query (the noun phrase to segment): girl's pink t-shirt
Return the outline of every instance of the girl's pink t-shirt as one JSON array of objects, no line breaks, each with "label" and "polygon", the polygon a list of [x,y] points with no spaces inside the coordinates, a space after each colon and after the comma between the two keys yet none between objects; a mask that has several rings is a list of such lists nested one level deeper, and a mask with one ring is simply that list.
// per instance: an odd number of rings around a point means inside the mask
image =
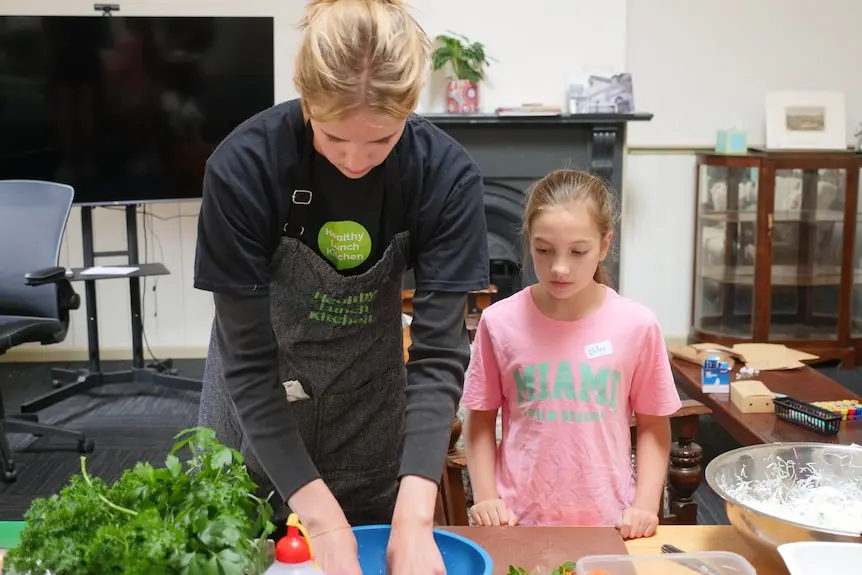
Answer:
[{"label": "girl's pink t-shirt", "polygon": [[539,311],[528,288],[490,306],[482,314],[475,339],[461,404],[467,409],[481,411],[502,409],[502,439],[496,454],[496,480],[498,492],[523,525],[614,525],[621,512],[631,504],[636,490],[631,456],[630,419],[632,412],[658,416],[669,416],[681,407],[661,330],[654,314],[649,309],[606,288],[606,297],[598,309],[580,320],[567,322],[550,319]]}]

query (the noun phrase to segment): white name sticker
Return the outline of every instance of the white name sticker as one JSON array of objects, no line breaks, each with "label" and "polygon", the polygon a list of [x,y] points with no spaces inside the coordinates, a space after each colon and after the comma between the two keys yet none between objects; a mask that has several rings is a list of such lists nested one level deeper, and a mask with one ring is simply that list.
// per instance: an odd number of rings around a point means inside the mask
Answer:
[{"label": "white name sticker", "polygon": [[588,345],[584,349],[587,359],[592,359],[610,355],[613,353],[612,344],[610,340],[603,341]]}]

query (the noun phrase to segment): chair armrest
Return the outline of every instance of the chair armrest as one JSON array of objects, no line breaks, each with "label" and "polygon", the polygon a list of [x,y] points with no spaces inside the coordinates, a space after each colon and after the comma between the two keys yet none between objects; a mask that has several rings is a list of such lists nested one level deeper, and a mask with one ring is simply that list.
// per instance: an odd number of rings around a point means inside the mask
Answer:
[{"label": "chair armrest", "polygon": [[66,279],[66,268],[61,266],[53,266],[51,267],[45,268],[25,274],[25,281],[27,285],[34,286],[42,285],[51,283],[55,283],[62,279]]},{"label": "chair armrest", "polygon": [[52,284],[56,284],[58,296],[58,304],[60,316],[58,319],[65,324],[68,324],[69,318],[69,311],[79,309],[81,302],[80,297],[74,290],[71,283],[67,278],[67,271],[65,267],[61,266],[55,266],[29,272],[25,276],[25,283],[29,286],[36,286]]}]

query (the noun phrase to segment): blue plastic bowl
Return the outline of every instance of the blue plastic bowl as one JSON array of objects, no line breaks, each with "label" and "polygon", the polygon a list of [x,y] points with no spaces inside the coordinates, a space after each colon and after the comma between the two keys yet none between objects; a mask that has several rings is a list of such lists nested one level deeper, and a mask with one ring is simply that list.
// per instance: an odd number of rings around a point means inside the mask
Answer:
[{"label": "blue plastic bowl", "polygon": [[[443,558],[447,575],[491,575],[493,563],[488,553],[473,541],[455,534],[434,529],[434,537]],[[391,525],[370,525],[353,527],[358,546],[358,556],[363,575],[386,575],[387,562],[386,554]]]}]

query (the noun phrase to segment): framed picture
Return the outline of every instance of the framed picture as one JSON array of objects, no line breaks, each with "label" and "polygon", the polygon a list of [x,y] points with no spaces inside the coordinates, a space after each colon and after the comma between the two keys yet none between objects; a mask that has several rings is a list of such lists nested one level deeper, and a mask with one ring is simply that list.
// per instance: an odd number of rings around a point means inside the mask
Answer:
[{"label": "framed picture", "polygon": [[845,104],[845,95],[840,92],[818,91],[778,91],[766,93],[766,147],[770,149],[843,150],[848,149]]},{"label": "framed picture", "polygon": [[569,85],[570,114],[578,114],[585,113],[628,114],[635,113],[632,76],[630,73],[620,73],[604,75],[592,74],[574,78]]}]

